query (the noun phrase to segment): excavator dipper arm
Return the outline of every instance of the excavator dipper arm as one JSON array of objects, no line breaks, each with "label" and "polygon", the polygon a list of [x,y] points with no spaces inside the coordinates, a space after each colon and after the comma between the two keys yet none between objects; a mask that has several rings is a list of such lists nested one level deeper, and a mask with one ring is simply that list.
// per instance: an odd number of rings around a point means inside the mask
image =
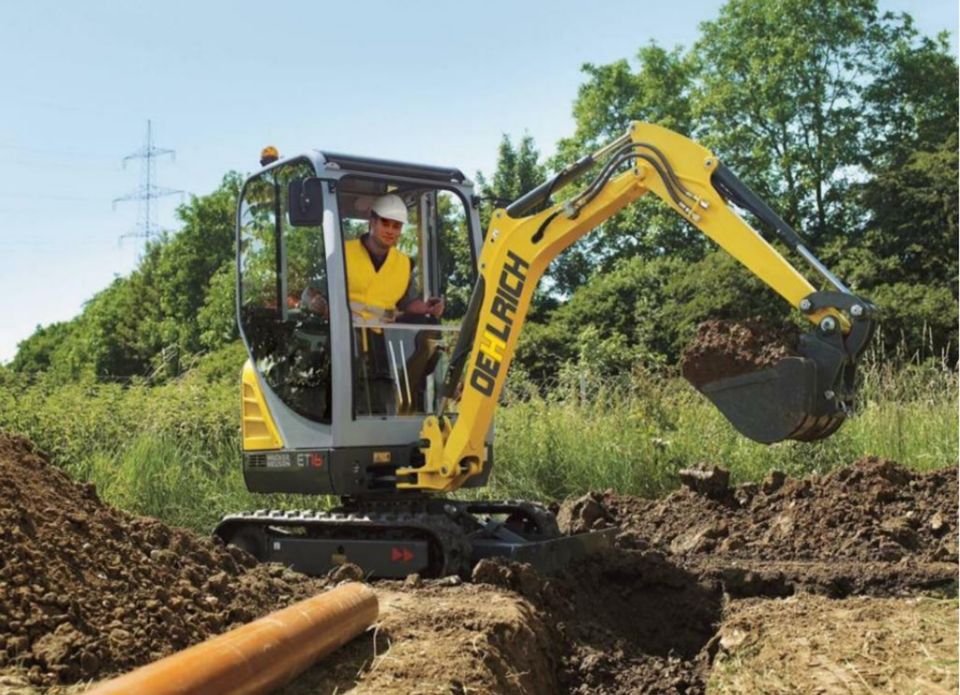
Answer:
[{"label": "excavator dipper arm", "polygon": [[[424,465],[401,469],[398,487],[440,491],[454,490],[482,471],[486,460],[485,441],[537,282],[553,259],[573,243],[645,193],[652,192],[739,261],[817,326],[816,333],[800,346],[801,357],[784,359],[784,365],[744,377],[720,380],[701,389],[742,433],[759,441],[820,438],[835,431],[850,406],[854,362],[872,333],[874,307],[854,296],[803,245],[796,233],[734,176],[708,149],[677,133],[656,125],[634,122],[625,135],[591,155],[583,158],[505,208],[495,211],[480,254],[477,280],[442,392],[446,400],[460,394],[458,417],[452,423],[442,408],[424,421],[420,443]],[[727,203],[750,211],[811,264],[833,289],[821,293]],[[598,164],[602,167],[594,180],[569,200],[550,205],[550,194]]]}]

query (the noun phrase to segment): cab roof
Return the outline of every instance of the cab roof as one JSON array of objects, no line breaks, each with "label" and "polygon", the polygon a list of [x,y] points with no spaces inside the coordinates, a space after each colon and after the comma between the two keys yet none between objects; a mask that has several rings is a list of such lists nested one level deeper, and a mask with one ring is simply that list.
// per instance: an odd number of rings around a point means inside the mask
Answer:
[{"label": "cab roof", "polygon": [[466,182],[466,177],[458,168],[419,164],[321,151],[319,153],[327,165],[332,165],[360,173],[379,175],[408,177],[447,183],[462,183]]}]

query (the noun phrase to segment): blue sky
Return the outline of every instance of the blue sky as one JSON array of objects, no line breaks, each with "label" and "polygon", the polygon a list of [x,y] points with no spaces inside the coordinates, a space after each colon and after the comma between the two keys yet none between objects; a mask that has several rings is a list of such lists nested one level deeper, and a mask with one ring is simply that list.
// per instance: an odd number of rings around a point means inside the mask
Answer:
[{"label": "blue sky", "polygon": [[[5,90],[0,119],[0,253],[4,272],[0,273],[0,361],[8,360],[37,325],[72,318],[92,295],[135,266],[142,239],[119,239],[136,228],[137,204],[122,203],[113,210],[110,201],[137,189],[140,179],[137,160],[122,169],[121,158],[143,147],[147,118],[152,119],[156,145],[176,150],[176,161],[160,161],[156,184],[201,195],[215,188],[227,170],[253,171],[261,146],[274,144],[286,155],[314,147],[374,156],[457,166],[469,174],[492,171],[501,135],[530,133],[546,156],[558,139],[573,132],[571,106],[582,78],[580,65],[631,58],[640,46],[654,39],[663,46],[689,45],[697,38],[699,22],[714,18],[723,2],[706,0],[666,3],[617,0],[459,3],[367,1],[363,3],[301,2],[63,2],[2,0],[0,15],[0,82]],[[911,13],[925,34],[949,29],[955,50],[958,10],[956,0],[881,2],[881,8]],[[174,230],[176,197],[159,202],[159,226]]]}]

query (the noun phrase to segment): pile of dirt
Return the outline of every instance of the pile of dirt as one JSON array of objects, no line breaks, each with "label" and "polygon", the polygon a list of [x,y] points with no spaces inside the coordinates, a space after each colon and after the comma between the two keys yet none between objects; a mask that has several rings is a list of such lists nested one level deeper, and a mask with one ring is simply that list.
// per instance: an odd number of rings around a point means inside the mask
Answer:
[{"label": "pile of dirt", "polygon": [[124,513],[101,503],[92,485],[76,483],[54,466],[26,439],[0,434],[0,612],[0,666],[17,665],[35,685],[93,679],[122,672],[173,652],[318,591],[324,584],[274,565],[257,566],[251,555],[150,519]]},{"label": "pile of dirt", "polygon": [[551,616],[511,590],[490,584],[463,583],[457,576],[438,580],[378,581],[375,586],[380,606],[380,618],[375,628],[343,647],[276,694],[281,695],[312,695],[349,692],[353,695],[385,695],[395,693],[440,693],[454,695],[485,693],[508,695],[554,695],[560,691],[557,672],[563,647],[551,622]]},{"label": "pile of dirt", "polygon": [[751,373],[774,365],[785,357],[796,356],[800,337],[800,329],[792,324],[773,324],[763,319],[757,318],[744,321],[710,320],[699,325],[696,336],[682,353],[680,363],[682,376],[698,389],[708,383],[721,379]]},{"label": "pile of dirt", "polygon": [[823,560],[898,561],[908,556],[921,561],[957,562],[957,468],[918,473],[880,457],[865,457],[827,474],[795,479],[774,471],[760,484],[748,483],[728,488],[723,495],[707,494],[684,487],[657,501],[606,493],[602,498],[604,513],[614,518],[623,531],[675,555],[712,554],[769,560]]},{"label": "pile of dirt", "polygon": [[[718,488],[715,475],[690,475],[687,486],[658,501],[606,493],[594,497],[603,517],[613,519],[621,531],[618,542],[625,547],[652,547],[669,554],[689,568],[720,568],[729,585],[753,582],[758,593],[781,591],[784,596],[798,589],[821,591],[834,595],[855,593],[898,594],[946,582],[956,573],[958,537],[956,514],[958,506],[956,467],[919,474],[882,458],[866,457],[830,473],[795,480],[775,471],[762,483]],[[741,591],[751,591],[750,586],[740,586]]]}]

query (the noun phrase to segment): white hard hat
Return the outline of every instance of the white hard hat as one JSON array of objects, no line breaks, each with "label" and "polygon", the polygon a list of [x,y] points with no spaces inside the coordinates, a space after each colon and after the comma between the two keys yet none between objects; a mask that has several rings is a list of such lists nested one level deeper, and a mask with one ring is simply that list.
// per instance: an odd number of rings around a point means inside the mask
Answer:
[{"label": "white hard hat", "polygon": [[372,205],[371,210],[379,217],[401,222],[405,225],[408,221],[408,216],[407,207],[399,196],[394,194],[386,194],[375,199]]}]

